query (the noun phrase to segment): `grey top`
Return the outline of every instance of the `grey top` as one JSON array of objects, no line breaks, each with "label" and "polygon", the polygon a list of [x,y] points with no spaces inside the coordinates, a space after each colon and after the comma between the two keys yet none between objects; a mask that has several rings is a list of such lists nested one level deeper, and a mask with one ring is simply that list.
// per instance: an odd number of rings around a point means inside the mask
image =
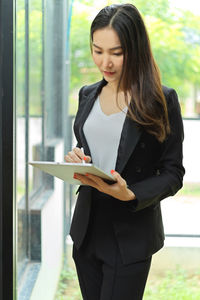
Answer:
[{"label": "grey top", "polygon": [[107,115],[102,111],[98,97],[83,127],[83,130],[91,153],[92,159],[93,164],[100,168],[104,171],[109,174],[112,169],[115,169],[116,162],[118,150],[122,129],[128,108],[126,107],[120,112],[109,115]]}]

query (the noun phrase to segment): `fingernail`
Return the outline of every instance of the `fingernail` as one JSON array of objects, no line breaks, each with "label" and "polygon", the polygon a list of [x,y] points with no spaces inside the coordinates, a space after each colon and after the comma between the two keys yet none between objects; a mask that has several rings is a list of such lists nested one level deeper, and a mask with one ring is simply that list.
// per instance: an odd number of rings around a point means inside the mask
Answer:
[{"label": "fingernail", "polygon": [[85,155],[83,159],[86,161],[87,159]]},{"label": "fingernail", "polygon": [[88,176],[90,174],[86,173],[85,176]]},{"label": "fingernail", "polygon": [[77,179],[77,175],[75,173],[73,176],[74,179]]},{"label": "fingernail", "polygon": [[112,175],[115,171],[116,170],[114,170],[109,171],[111,172]]}]

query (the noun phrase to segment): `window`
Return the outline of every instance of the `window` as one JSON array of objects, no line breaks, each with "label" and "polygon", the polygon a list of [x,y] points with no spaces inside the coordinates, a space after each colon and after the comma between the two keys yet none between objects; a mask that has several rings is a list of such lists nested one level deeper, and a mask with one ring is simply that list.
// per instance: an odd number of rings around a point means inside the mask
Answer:
[{"label": "window", "polygon": [[[199,112],[200,96],[200,62],[199,58],[200,48],[200,31],[198,26],[200,19],[200,8],[199,3],[194,0],[189,3],[185,1],[173,0],[147,1],[140,0],[130,1],[139,9],[143,16],[149,33],[153,53],[161,72],[162,83],[167,86],[175,89],[178,94],[184,121],[185,134],[184,147],[184,165],[186,169],[186,174],[184,180],[184,187],[177,195],[162,202],[165,227],[165,232],[167,236],[174,237],[190,236],[194,238],[194,235],[200,236],[199,223],[196,213],[200,197],[200,179],[198,172],[200,165],[200,161],[199,157],[200,147],[197,137],[200,125],[200,116]],[[77,92],[82,85],[91,83],[100,80],[101,76],[92,61],[89,49],[89,32],[91,21],[98,11],[107,4],[118,3],[124,3],[124,1],[77,1],[73,13],[72,19],[71,42],[71,64],[72,68],[71,77],[70,104],[70,112],[76,113],[76,108],[74,103],[77,103]],[[185,219],[185,215],[188,210],[190,211],[190,225],[186,224]],[[182,214],[179,214],[180,222],[176,222],[176,217],[177,209],[181,210]]]},{"label": "window", "polygon": [[[64,156],[65,150],[71,143],[67,137],[68,127],[68,87],[67,80],[69,68],[68,63],[68,43],[67,39],[68,1],[20,0],[16,0],[16,133],[16,188],[17,216],[17,277],[18,299],[40,299],[53,299],[56,290],[57,282],[62,264],[66,233],[66,203],[69,203],[69,188],[63,182],[29,166],[28,162],[33,160],[62,161]],[[29,276],[24,276],[25,272]]]},{"label": "window", "polygon": [[[189,1],[177,0],[162,0],[154,1],[136,0],[129,2],[135,5],[140,11],[144,17],[150,37],[154,55],[160,69],[163,84],[173,88],[177,91],[182,111],[185,135],[183,150],[184,159],[183,161],[186,171],[183,188],[174,196],[162,201],[162,208],[164,225],[166,237],[165,244],[165,248],[156,255],[152,270],[153,274],[151,283],[148,285],[154,288],[155,280],[160,281],[160,274],[164,275],[165,271],[171,270],[175,272],[177,265],[186,270],[185,275],[189,274],[193,276],[199,267],[200,227],[200,223],[198,215],[200,202],[200,178],[199,174],[200,164],[200,143],[198,138],[200,129],[200,62],[199,58],[200,48],[200,5],[198,1],[194,0]],[[84,1],[76,0],[74,6],[72,19],[71,36],[71,78],[70,101],[70,114],[76,114],[78,89],[83,85],[92,83],[101,79],[101,76],[94,65],[91,58],[89,48],[89,33],[91,21],[98,11],[106,5],[117,3],[127,3],[127,1],[111,1],[97,0]],[[160,299],[161,295],[157,296],[156,292],[154,291],[152,295],[156,294],[153,298]],[[162,295],[167,294],[167,289]],[[190,266],[186,263],[190,260]],[[160,289],[164,288],[164,282]],[[166,277],[166,282],[170,278]],[[188,293],[192,294],[192,290]]]},{"label": "window", "polygon": [[[71,42],[70,117],[68,111],[69,77],[69,46],[70,12],[69,7],[74,1],[16,0],[0,0],[1,17],[0,19],[1,41],[0,45],[1,67],[0,89],[6,92],[1,94],[0,111],[0,197],[0,221],[4,228],[0,233],[0,238],[4,240],[0,250],[7,254],[6,258],[0,260],[0,282],[4,280],[7,290],[0,288],[0,298],[12,298],[12,281],[10,269],[12,269],[12,211],[16,202],[17,210],[17,282],[16,287],[18,299],[53,300],[62,264],[63,253],[71,214],[72,188],[55,179],[36,170],[28,165],[29,160],[63,160],[63,155],[72,147],[71,124],[76,108],[78,90],[83,85],[101,79],[90,57],[88,36],[90,20],[103,5],[124,1],[76,0],[72,17]],[[186,172],[184,187],[175,198],[163,201],[163,213],[166,233],[169,242],[173,247],[181,245],[198,249],[200,239],[198,211],[200,198],[199,159],[200,145],[198,139],[200,123],[199,41],[200,41],[198,1],[191,0],[186,8],[183,1],[177,0],[169,1],[165,0],[153,1],[135,0],[134,4],[139,8],[145,17],[152,41],[153,50],[161,71],[163,83],[176,89],[179,95],[184,119],[185,134],[184,151],[184,161]],[[12,33],[13,3],[16,10],[16,60],[15,71],[16,103],[11,103],[13,91],[12,78]],[[11,158],[13,154],[12,144],[13,132],[12,112],[13,106],[16,123],[14,130],[14,157],[17,163],[13,167]],[[16,182],[16,196],[12,204],[12,184]],[[190,257],[190,264],[198,262],[194,250]],[[177,224],[177,214],[181,221]],[[11,177],[14,168],[14,178]]]}]

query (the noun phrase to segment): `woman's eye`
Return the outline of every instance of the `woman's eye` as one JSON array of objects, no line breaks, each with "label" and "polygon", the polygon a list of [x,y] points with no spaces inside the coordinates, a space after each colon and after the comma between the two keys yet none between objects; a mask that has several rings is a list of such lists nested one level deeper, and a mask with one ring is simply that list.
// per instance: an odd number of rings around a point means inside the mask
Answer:
[{"label": "woman's eye", "polygon": [[93,51],[97,54],[101,54],[101,52],[99,51]]},{"label": "woman's eye", "polygon": [[114,53],[115,56],[120,56],[124,53]]}]

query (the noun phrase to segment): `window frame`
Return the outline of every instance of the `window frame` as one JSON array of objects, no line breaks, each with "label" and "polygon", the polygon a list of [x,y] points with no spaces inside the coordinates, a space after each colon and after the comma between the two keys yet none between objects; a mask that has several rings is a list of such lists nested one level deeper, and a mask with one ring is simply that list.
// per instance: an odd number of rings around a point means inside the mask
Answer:
[{"label": "window frame", "polygon": [[15,1],[11,0],[0,0],[0,82],[0,233],[0,298],[9,300],[16,299],[15,280],[15,269],[16,245],[14,232],[15,232],[15,211],[14,193],[15,177],[13,177],[14,172],[14,161],[15,161],[13,148],[14,142],[14,131],[15,121],[13,117],[14,113],[15,86],[14,85],[14,69],[15,55],[14,51],[15,37]]}]

